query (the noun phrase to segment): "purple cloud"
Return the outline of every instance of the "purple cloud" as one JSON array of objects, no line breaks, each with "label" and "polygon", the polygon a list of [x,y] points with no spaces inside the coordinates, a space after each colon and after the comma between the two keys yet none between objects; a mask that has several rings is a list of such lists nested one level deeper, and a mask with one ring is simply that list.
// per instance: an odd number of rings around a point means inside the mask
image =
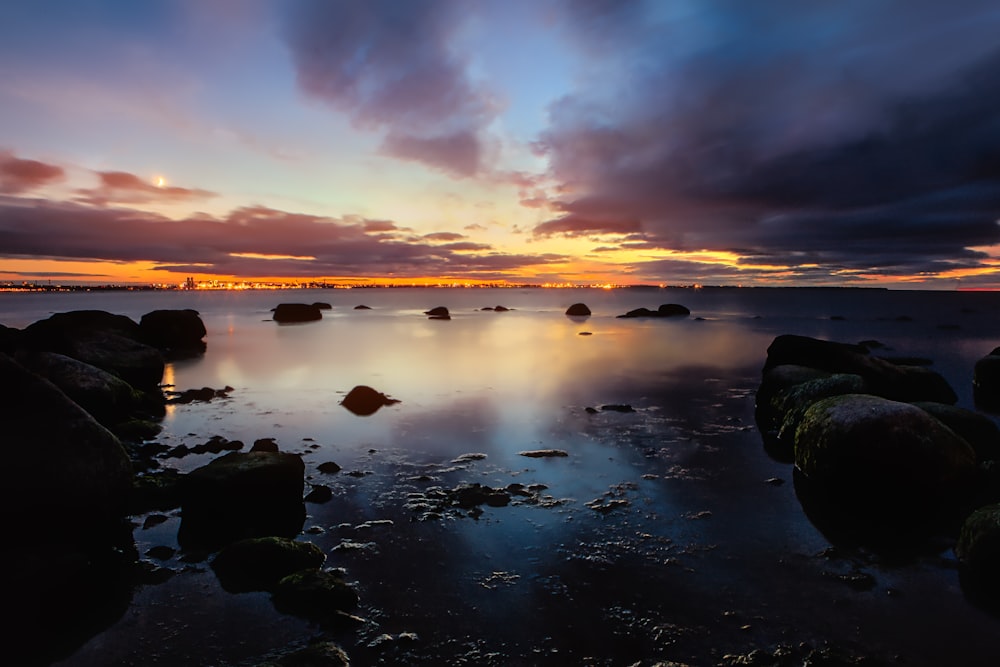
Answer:
[{"label": "purple cloud", "polygon": [[482,132],[499,111],[490,93],[474,83],[467,73],[466,57],[455,50],[454,43],[469,6],[458,0],[438,0],[434,2],[396,2],[392,0],[372,0],[365,2],[328,2],[324,0],[302,0],[293,4],[288,12],[285,35],[294,62],[299,87],[305,94],[347,114],[357,127],[388,130],[381,150],[386,154],[408,160],[415,160],[456,176],[470,176],[482,169]]},{"label": "purple cloud", "polygon": [[51,183],[60,181],[65,178],[65,172],[61,167],[34,160],[17,158],[11,152],[0,150],[0,194],[20,194]]}]

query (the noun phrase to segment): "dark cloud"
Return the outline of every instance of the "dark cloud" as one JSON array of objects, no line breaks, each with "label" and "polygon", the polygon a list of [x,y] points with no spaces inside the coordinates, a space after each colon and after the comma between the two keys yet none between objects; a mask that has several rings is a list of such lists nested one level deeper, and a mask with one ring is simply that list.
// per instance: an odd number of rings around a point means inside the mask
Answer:
[{"label": "dark cloud", "polygon": [[61,181],[65,178],[65,172],[61,167],[34,160],[17,158],[10,152],[0,150],[0,194],[20,194],[50,183]]},{"label": "dark cloud", "polygon": [[94,207],[72,202],[60,202],[0,196],[0,257],[39,257],[120,262],[147,261],[162,265],[169,270],[221,275],[322,277],[333,276],[464,276],[497,280],[521,269],[566,261],[566,257],[554,255],[514,255],[496,252],[489,245],[462,241],[439,245],[430,240],[410,239],[390,232],[396,227],[387,221],[315,216],[256,206],[234,209],[224,219],[198,214],[179,220],[133,209]]},{"label": "dark cloud", "polygon": [[287,7],[286,38],[296,70],[298,85],[305,94],[347,114],[357,127],[387,130],[382,152],[408,160],[415,160],[457,176],[471,176],[482,168],[482,132],[499,111],[491,95],[471,80],[466,71],[467,61],[453,46],[468,6],[459,0],[400,2],[393,0],[371,0],[364,2],[329,2],[325,0],[298,0]]},{"label": "dark cloud", "polygon": [[1000,51],[995,35],[1000,28],[1000,8],[993,2],[970,0],[948,4],[923,0],[874,3],[852,0],[822,5],[781,0],[765,3],[733,3],[708,0],[680,12],[666,3],[610,2],[563,3],[566,28],[600,71],[618,71],[623,76],[564,97],[550,108],[552,125],[536,145],[550,160],[552,177],[564,187],[559,216],[536,226],[535,234],[574,236],[634,231],[649,245],[688,250],[725,250],[786,262],[812,276],[808,264],[821,261],[828,275],[838,270],[895,274],[983,266],[975,247],[1000,244]]}]

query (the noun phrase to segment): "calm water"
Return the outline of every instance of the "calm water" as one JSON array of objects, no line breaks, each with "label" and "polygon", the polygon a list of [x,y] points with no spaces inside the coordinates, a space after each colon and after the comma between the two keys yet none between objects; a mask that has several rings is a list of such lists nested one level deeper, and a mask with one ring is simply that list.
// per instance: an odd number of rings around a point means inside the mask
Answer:
[{"label": "calm water", "polygon": [[[970,605],[962,594],[947,544],[892,564],[862,549],[835,546],[807,520],[795,496],[790,467],[767,458],[753,422],[753,395],[768,345],[777,334],[795,333],[849,342],[875,338],[889,346],[888,354],[928,357],[958,392],[960,405],[972,408],[971,375],[974,362],[1000,344],[1000,294],[777,289],[559,290],[380,290],[178,293],[0,294],[0,323],[18,328],[62,310],[101,309],[134,317],[158,308],[195,308],[209,329],[204,357],[169,365],[163,381],[179,389],[233,386],[230,399],[169,407],[159,443],[197,445],[214,435],[247,441],[273,436],[284,451],[302,452],[311,482],[331,486],[335,500],[307,507],[306,533],[358,585],[368,626],[336,637],[359,664],[648,664],[660,659],[712,665],[727,653],[827,641],[855,652],[917,664],[940,664],[958,656],[967,664],[994,664],[1000,621]],[[137,589],[120,617],[60,664],[253,664],[268,652],[306,639],[320,629],[274,611],[265,594],[225,594],[206,565],[186,563],[176,537],[181,518],[176,512],[160,525],[133,533],[141,554],[155,546],[174,547],[176,555],[157,564],[178,572],[165,584]],[[434,485],[450,488],[461,482],[545,484],[550,503],[489,508],[477,519],[455,516],[418,522],[406,499]],[[270,322],[270,309],[282,301],[329,301],[323,320],[298,326]],[[338,404],[355,385],[368,385],[401,401],[364,418]],[[615,319],[628,310],[674,302],[689,306],[691,318],[663,320]],[[541,448],[564,448],[566,459],[527,459],[517,452]],[[594,315],[579,321],[562,314],[573,302],[587,302]],[[441,304],[451,309],[452,321],[430,321],[421,312]],[[194,455],[163,463],[187,471],[211,459]],[[637,412],[589,414],[585,408],[629,403]],[[418,633],[416,642],[375,642],[379,634]],[[322,475],[315,466],[331,459],[344,467],[340,475]],[[875,583],[862,591],[846,582],[860,572]],[[514,309],[503,313],[478,310],[495,304]],[[615,500],[625,501],[609,511],[593,510]],[[774,476],[789,483],[778,486],[763,483]],[[469,452],[486,456],[453,463]]]}]

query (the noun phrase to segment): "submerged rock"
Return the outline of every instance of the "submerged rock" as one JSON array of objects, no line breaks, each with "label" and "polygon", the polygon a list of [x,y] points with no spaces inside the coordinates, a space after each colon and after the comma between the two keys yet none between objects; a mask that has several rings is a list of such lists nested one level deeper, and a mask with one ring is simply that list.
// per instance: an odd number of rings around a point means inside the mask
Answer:
[{"label": "submerged rock", "polygon": [[643,307],[635,309],[617,317],[619,318],[642,318],[681,317],[685,317],[690,315],[690,310],[685,306],[678,304],[662,304],[656,311]]},{"label": "submerged rock", "polygon": [[282,303],[273,309],[273,321],[281,323],[298,323],[321,320],[322,316],[321,310],[314,304],[292,303]]},{"label": "submerged rock", "polygon": [[429,319],[442,320],[450,320],[450,313],[447,307],[439,306],[423,312],[424,314],[429,316]]},{"label": "submerged rock", "polygon": [[569,455],[565,450],[557,449],[538,449],[536,450],[528,450],[517,452],[521,456],[532,458],[566,457]]},{"label": "submerged rock", "polygon": [[353,413],[360,416],[367,416],[373,414],[382,407],[398,403],[401,401],[391,398],[383,394],[368,386],[360,385],[353,388],[345,397],[341,402],[344,407]]},{"label": "submerged rock", "polygon": [[587,305],[583,303],[575,303],[568,307],[565,313],[567,316],[576,317],[586,317],[592,315],[591,311]]}]

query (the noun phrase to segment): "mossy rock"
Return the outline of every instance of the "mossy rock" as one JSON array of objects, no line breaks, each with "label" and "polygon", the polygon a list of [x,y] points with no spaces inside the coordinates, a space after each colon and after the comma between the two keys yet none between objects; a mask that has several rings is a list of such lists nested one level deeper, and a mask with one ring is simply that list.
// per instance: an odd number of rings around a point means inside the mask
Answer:
[{"label": "mossy rock", "polygon": [[346,583],[343,578],[331,572],[316,570],[302,570],[281,579],[273,590],[272,598],[276,608],[282,612],[317,620],[331,619],[343,614],[357,606],[359,599],[357,592]]},{"label": "mossy rock", "polygon": [[993,504],[981,508],[972,513],[964,522],[955,549],[955,554],[959,558],[964,574],[974,593],[995,599],[1000,597],[1000,504]]},{"label": "mossy rock", "polygon": [[958,500],[976,476],[976,456],[971,446],[938,420],[916,406],[869,395],[848,394],[822,399],[810,406],[803,416],[795,435],[795,463],[808,480],[855,508],[878,513],[904,509],[908,512]]},{"label": "mossy rock", "polygon": [[214,559],[211,565],[224,589],[231,592],[270,591],[283,578],[301,570],[320,568],[326,558],[323,551],[314,544],[281,537],[263,537],[241,540],[222,549]]}]

